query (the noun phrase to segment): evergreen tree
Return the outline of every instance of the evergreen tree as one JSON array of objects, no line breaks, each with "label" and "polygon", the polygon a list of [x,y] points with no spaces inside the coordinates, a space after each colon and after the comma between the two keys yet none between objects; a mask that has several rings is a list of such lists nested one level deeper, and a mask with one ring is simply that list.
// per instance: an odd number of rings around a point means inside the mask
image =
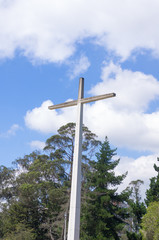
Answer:
[{"label": "evergreen tree", "polygon": [[[152,202],[157,201],[159,201],[159,167],[156,166],[158,165],[154,164],[154,168],[157,173],[157,176],[156,177],[152,177],[150,180],[150,186],[149,188],[146,192],[146,197],[145,201],[147,206]],[[159,161],[159,158],[157,158],[157,161]]]},{"label": "evergreen tree", "polygon": [[117,193],[117,186],[120,185],[123,180],[126,176],[126,174],[115,176],[114,168],[119,164],[119,160],[113,160],[113,158],[116,154],[116,149],[111,150],[107,137],[104,142],[101,146],[99,153],[96,154],[97,160],[90,163],[91,167],[91,171],[87,175],[87,180],[86,187],[88,192],[87,193],[85,202],[82,207],[81,228],[81,240],[105,240],[110,239],[120,240],[119,233],[125,223],[124,224],[124,219],[128,217],[127,210],[124,204],[128,199],[128,192],[124,191],[120,194]]},{"label": "evergreen tree", "polygon": [[[5,240],[9,238],[14,240],[16,236],[20,239],[23,234],[25,239],[44,240],[54,239],[55,240],[62,240],[64,221],[64,212],[68,211],[70,187],[70,176],[72,167],[74,143],[75,127],[75,123],[70,123],[58,129],[58,134],[53,136],[46,141],[45,154],[38,152],[34,152],[14,161],[15,169],[10,169],[3,166],[0,167],[0,181],[1,185],[0,190],[1,209],[0,214],[0,238]],[[115,176],[114,170],[120,160],[112,160],[116,153],[116,149],[111,150],[107,137],[104,143],[100,145],[100,151],[96,154],[97,161],[90,160],[100,143],[96,138],[96,135],[90,132],[87,127],[83,126],[83,144],[82,167],[82,197],[81,240],[97,240],[114,239],[116,240],[120,238],[120,231],[125,223],[124,220],[128,215],[128,211],[124,204],[128,199],[129,194],[125,191],[120,194],[117,193],[117,188],[125,178],[126,174],[119,176]]]}]

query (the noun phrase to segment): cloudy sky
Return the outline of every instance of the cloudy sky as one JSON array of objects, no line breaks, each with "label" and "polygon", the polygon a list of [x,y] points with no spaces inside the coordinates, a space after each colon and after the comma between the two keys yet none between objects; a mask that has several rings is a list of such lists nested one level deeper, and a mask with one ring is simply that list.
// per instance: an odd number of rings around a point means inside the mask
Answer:
[{"label": "cloudy sky", "polygon": [[79,77],[85,77],[85,97],[114,92],[118,95],[113,99],[108,99],[84,106],[84,122],[102,141],[107,135],[112,147],[117,147],[117,152],[121,160],[116,173],[129,172],[125,183],[125,187],[132,180],[141,179],[145,181],[144,189],[148,186],[150,177],[154,176],[153,164],[157,161],[159,146],[159,32],[158,24],[159,20],[159,0],[110,0],[57,0],[0,0],[0,77],[1,81],[0,94],[0,150],[1,154],[0,165],[11,166],[12,161],[27,154],[36,149],[42,149],[45,145],[45,140],[57,131],[60,126],[76,120],[76,107],[55,111],[49,111],[48,106],[77,98]]}]

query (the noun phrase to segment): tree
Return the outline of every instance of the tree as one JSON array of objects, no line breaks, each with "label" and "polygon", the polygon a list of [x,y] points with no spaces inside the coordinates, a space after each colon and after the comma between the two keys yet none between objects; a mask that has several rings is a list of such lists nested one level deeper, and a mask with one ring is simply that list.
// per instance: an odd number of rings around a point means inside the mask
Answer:
[{"label": "tree", "polygon": [[[61,163],[65,170],[65,172],[68,176],[68,180],[66,184],[67,184],[68,188],[67,196],[68,202],[66,203],[66,207],[65,211],[68,215],[69,208],[71,183],[72,169],[73,158],[74,152],[75,130],[76,123],[69,123],[57,129],[58,134],[52,136],[48,139],[46,141],[46,145],[44,149],[49,155],[50,159],[52,160],[56,159],[60,159]],[[85,126],[83,124],[82,131],[83,132],[82,139],[82,177],[81,192],[82,197],[85,192],[85,190],[84,185],[86,181],[86,177],[85,177],[88,171],[90,171],[90,166],[89,162],[92,157],[100,144],[100,140],[97,140],[97,136],[93,133]]]},{"label": "tree", "polygon": [[23,224],[19,224],[16,226],[16,230],[13,232],[9,233],[5,236],[4,237],[2,240],[23,240],[21,239],[26,240],[35,240],[36,238],[36,236],[32,229],[26,228]]},{"label": "tree", "polygon": [[143,240],[158,240],[159,238],[159,202],[151,202],[148,207],[147,209],[147,213],[143,216],[142,223],[142,227],[143,229],[141,231],[143,238]]},{"label": "tree", "polygon": [[119,159],[114,161],[113,158],[116,154],[116,149],[111,150],[108,139],[106,138],[104,142],[101,146],[99,153],[96,154],[97,160],[90,162],[91,168],[91,172],[88,172],[87,177],[86,189],[87,188],[86,200],[82,208],[81,226],[81,240],[93,240],[97,239],[101,240],[112,239],[119,240],[119,233],[125,223],[124,224],[124,219],[128,217],[127,210],[124,204],[128,199],[128,192],[124,191],[120,194],[117,193],[117,186],[120,185],[123,180],[126,176],[126,174],[119,176],[115,176],[114,169],[119,163]]},{"label": "tree", "polygon": [[[0,179],[1,183],[0,194],[0,199],[4,201],[1,208],[0,217],[0,238],[11,236],[14,240],[14,235],[17,234],[17,226],[22,223],[28,231],[33,230],[35,234],[35,240],[49,239],[53,240],[62,239],[62,234],[64,222],[64,212],[68,210],[69,204],[70,182],[70,165],[72,165],[73,157],[74,140],[75,130],[75,123],[70,123],[58,129],[58,134],[53,136],[46,141],[45,154],[36,151],[14,161],[15,169],[11,169],[1,166],[0,171]],[[99,143],[96,139],[96,135],[90,132],[87,127],[83,126],[83,134],[84,138],[83,145],[83,171],[83,184],[85,180],[85,174],[89,168],[89,159],[96,147],[98,147]],[[19,235],[21,234],[21,228]]]},{"label": "tree", "polygon": [[4,166],[0,166],[0,198],[3,200],[5,200],[9,202],[12,197],[13,193],[13,184],[11,187],[10,183],[14,181],[14,170],[10,168],[8,168]]},{"label": "tree", "polygon": [[66,192],[65,181],[67,178],[63,167],[59,163],[59,159],[50,160],[49,156],[45,155],[41,155],[35,152],[26,156],[22,159],[18,159],[15,163],[17,163],[20,169],[19,173],[16,172],[13,183],[11,181],[13,179],[10,179],[10,188],[14,184],[14,190],[11,198],[9,203],[6,201],[7,208],[3,209],[3,213],[6,213],[1,217],[5,220],[1,228],[3,233],[2,236],[5,235],[13,234],[16,232],[17,224],[22,223],[29,229],[33,229],[36,235],[36,239],[50,239],[50,237],[47,237],[49,230],[49,236],[52,236],[55,240],[59,238],[62,233],[63,221],[61,214],[61,212],[67,200],[67,196]]},{"label": "tree", "polygon": [[[70,179],[71,178],[74,149],[75,132],[75,128],[76,124],[74,123],[69,123],[57,129],[58,134],[52,136],[48,139],[46,141],[46,145],[44,149],[45,150],[47,150],[50,154],[50,159],[62,159],[65,166],[65,168],[69,174]],[[93,155],[95,150],[101,142],[96,139],[98,137],[93,133],[85,126],[83,124],[83,128],[82,151],[82,155],[83,165],[87,163],[91,158]],[[83,167],[83,171],[84,173],[84,169]]]},{"label": "tree", "polygon": [[[159,201],[159,166],[158,168],[156,164],[154,164],[154,168],[157,173],[157,176],[156,177],[152,177],[150,180],[150,186],[148,190],[146,192],[146,197],[145,201],[147,206],[149,206],[150,203],[155,201]],[[157,158],[157,161],[159,161],[159,158]]]},{"label": "tree", "polygon": [[134,180],[136,181],[131,181],[129,185],[132,187],[130,187],[131,195],[129,200],[130,212],[130,229],[131,229],[127,234],[128,239],[133,240],[140,240],[141,238],[141,233],[140,235],[139,230],[141,227],[141,221],[143,216],[146,212],[146,208],[144,204],[141,200],[140,189],[141,184],[145,183],[141,180]]},{"label": "tree", "polygon": [[[19,238],[24,234],[26,240],[28,238],[36,240],[62,240],[64,221],[64,212],[68,210],[69,204],[70,182],[71,178],[70,176],[72,167],[74,143],[75,127],[75,123],[70,123],[58,129],[58,133],[47,140],[44,155],[39,152],[34,152],[14,161],[15,169],[11,169],[1,166],[0,171],[0,181],[1,185],[0,192],[1,207],[0,216],[0,238],[4,240]],[[103,240],[107,239],[111,240],[120,238],[120,231],[125,223],[124,221],[128,215],[128,211],[124,204],[128,199],[129,195],[128,191],[124,191],[120,194],[117,193],[117,187],[127,175],[115,176],[114,169],[119,164],[119,160],[113,159],[116,154],[116,149],[111,150],[107,137],[102,145],[97,139],[96,141],[96,135],[90,132],[87,127],[83,126],[83,143],[82,166],[82,195],[81,240]],[[96,161],[91,160],[94,155],[94,152],[99,150],[100,145],[100,150],[96,155]]]}]

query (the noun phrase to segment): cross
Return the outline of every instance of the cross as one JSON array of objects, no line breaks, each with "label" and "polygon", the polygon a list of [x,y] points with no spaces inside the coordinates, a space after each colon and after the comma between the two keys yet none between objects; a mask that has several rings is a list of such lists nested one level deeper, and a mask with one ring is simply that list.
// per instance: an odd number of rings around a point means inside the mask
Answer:
[{"label": "cross", "polygon": [[80,226],[80,216],[81,194],[81,169],[82,147],[82,135],[83,113],[83,104],[91,102],[108,98],[114,97],[117,95],[114,93],[105,94],[101,95],[87,98],[84,98],[84,78],[80,78],[79,82],[78,99],[73,101],[66,102],[61,104],[53,105],[48,107],[50,110],[73,106],[77,105],[77,117],[75,135],[75,145],[74,150],[73,167],[72,176],[71,191],[70,204],[69,217],[68,236],[68,240],[79,240]]}]

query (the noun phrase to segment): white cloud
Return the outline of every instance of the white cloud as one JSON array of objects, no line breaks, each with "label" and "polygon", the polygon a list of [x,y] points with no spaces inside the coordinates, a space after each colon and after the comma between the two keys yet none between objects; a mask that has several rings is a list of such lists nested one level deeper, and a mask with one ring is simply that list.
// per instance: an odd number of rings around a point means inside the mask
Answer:
[{"label": "white cloud", "polygon": [[124,71],[121,67],[111,62],[110,64],[103,67],[102,74],[102,81],[92,88],[90,92],[92,94],[101,94],[107,92],[115,92],[117,96],[115,100],[110,102],[113,107],[114,108],[119,111],[132,112],[144,112],[149,108],[149,103],[157,97],[159,98],[159,82],[151,75],[147,75],[140,72],[133,72],[130,70],[125,69]]},{"label": "white cloud", "polygon": [[[86,104],[84,107],[84,124],[90,128],[90,130],[94,132],[102,139],[107,135],[111,143],[118,147],[125,147],[131,149],[142,151],[150,151],[154,153],[158,152],[159,134],[159,126],[158,122],[159,118],[159,111],[149,113],[146,111],[151,101],[156,100],[159,96],[159,83],[155,78],[150,75],[146,75],[140,72],[133,72],[129,70],[123,70],[118,66],[111,63],[103,68],[102,81],[90,90],[93,95],[112,92],[116,92],[117,96],[114,98],[108,99],[91,104]],[[27,112],[25,119],[26,124],[29,128],[43,132],[50,133],[56,132],[57,129],[64,124],[75,121],[76,119],[76,108],[74,107],[65,108],[58,111],[53,110],[53,111],[48,110],[48,106],[53,104],[51,101],[46,101],[39,107]]]},{"label": "white cloud", "polygon": [[116,175],[120,175],[128,171],[128,175],[127,176],[123,182],[123,184],[119,186],[119,191],[123,190],[124,189],[128,186],[131,181],[137,180],[139,179],[144,181],[144,183],[145,184],[141,185],[141,193],[144,200],[145,195],[145,191],[149,188],[149,183],[150,183],[149,179],[157,175],[156,172],[153,167],[154,165],[154,163],[158,165],[157,158],[159,156],[155,155],[150,155],[148,156],[142,156],[136,159],[132,159],[127,157],[122,157],[120,158],[120,162],[116,168],[115,170],[116,174]]},{"label": "white cloud", "polygon": [[90,66],[90,63],[88,59],[85,55],[81,55],[80,58],[75,61],[69,62],[70,67],[70,71],[69,74],[71,79],[72,79],[80,75],[81,74],[85,73]]},{"label": "white cloud", "polygon": [[[111,63],[103,68],[102,77],[102,81],[95,86],[91,89],[90,93],[96,95],[108,92],[114,92],[118,95],[113,99],[98,102],[91,106],[87,106],[88,116],[87,122],[91,129],[96,130],[98,135],[103,138],[107,134],[113,144],[117,146],[123,147],[127,147],[131,149],[140,150],[149,150],[153,152],[158,152],[159,132],[159,127],[158,123],[159,117],[159,111],[151,113],[147,113],[151,101],[159,99],[159,83],[154,77],[150,75],[146,75],[140,72],[133,72],[129,70],[122,70],[120,66]],[[91,121],[90,119],[95,119],[95,121]]]},{"label": "white cloud", "polygon": [[53,0],[0,0],[0,58],[13,57],[17,49],[34,61],[42,61],[59,62],[63,61],[69,57],[75,52],[77,43],[83,44],[83,40],[88,38],[93,40],[95,44],[99,44],[109,50],[113,51],[124,59],[130,56],[131,52],[138,49],[149,49],[159,56],[159,32],[157,24],[159,20],[159,2],[156,0],[136,0],[132,1],[112,0],[102,0],[98,1],[94,0],[66,0],[57,1]]},{"label": "white cloud", "polygon": [[49,110],[48,107],[49,106],[53,105],[53,104],[50,100],[46,100],[48,101],[43,102],[41,106],[39,108],[35,108],[32,110],[27,112],[25,118],[25,120],[26,126],[32,129],[45,133],[52,133],[57,131],[57,129],[68,122],[76,121],[75,120],[75,107],[67,108],[57,111],[53,110]]},{"label": "white cloud", "polygon": [[0,137],[7,137],[14,136],[16,134],[17,130],[21,129],[19,125],[17,124],[13,124],[7,132],[3,133],[0,134]]},{"label": "white cloud", "polygon": [[45,146],[45,142],[40,141],[36,140],[34,142],[33,140],[30,144],[31,148],[38,150],[43,150]]},{"label": "white cloud", "polygon": [[7,132],[8,135],[15,135],[16,131],[21,128],[19,126],[18,124],[13,124],[9,130]]}]

